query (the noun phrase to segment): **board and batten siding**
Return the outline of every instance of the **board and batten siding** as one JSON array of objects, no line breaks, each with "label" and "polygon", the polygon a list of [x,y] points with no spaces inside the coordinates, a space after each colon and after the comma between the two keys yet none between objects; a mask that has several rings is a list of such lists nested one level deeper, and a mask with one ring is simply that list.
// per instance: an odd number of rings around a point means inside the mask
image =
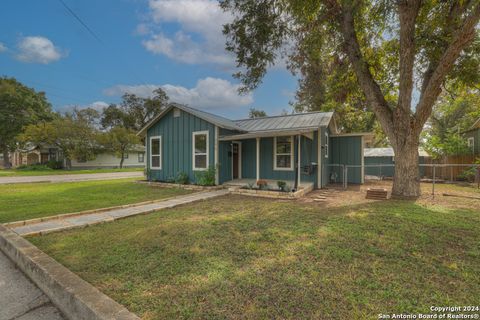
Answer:
[{"label": "board and batten siding", "polygon": [[[180,111],[179,117],[174,117],[174,109],[172,109],[160,119],[151,127],[147,130],[147,155],[145,160],[150,173],[149,180],[154,180],[165,181],[173,179],[181,172],[188,174],[190,181],[195,182],[195,174],[193,170],[193,132],[200,131],[208,131],[209,144],[208,153],[209,166],[215,166],[215,125],[186,112]],[[162,150],[161,154],[162,160],[162,169],[150,169],[150,136],[162,136]]]},{"label": "board and batten siding", "polygon": [[[339,136],[330,138],[330,147],[329,164],[337,164],[361,166],[363,161],[362,156],[363,155],[362,148],[362,136]],[[361,167],[348,167],[348,182],[358,184],[362,183],[363,180]],[[330,172],[337,172],[337,182],[343,181],[343,174],[340,167],[331,167]]]}]

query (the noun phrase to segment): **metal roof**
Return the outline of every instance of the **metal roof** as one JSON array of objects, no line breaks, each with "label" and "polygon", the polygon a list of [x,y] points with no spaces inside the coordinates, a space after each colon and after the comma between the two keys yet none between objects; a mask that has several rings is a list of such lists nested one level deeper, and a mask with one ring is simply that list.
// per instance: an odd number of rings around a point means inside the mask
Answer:
[{"label": "metal roof", "polygon": [[222,128],[233,130],[244,131],[246,130],[244,129],[233,121],[229,119],[200,110],[196,109],[183,105],[174,103],[173,106],[192,114],[206,121],[216,125]]},{"label": "metal roof", "polygon": [[[385,148],[365,148],[364,151],[364,157],[392,157],[394,156],[394,152],[393,148],[389,147]],[[423,150],[423,149],[419,148],[418,152],[420,157],[429,157],[428,153]]]},{"label": "metal roof", "polygon": [[317,128],[323,126],[328,126],[333,115],[333,112],[313,112],[309,113],[303,113],[281,116],[266,117],[250,119],[236,120],[235,123],[248,132],[256,132],[275,131],[297,129]]},{"label": "metal roof", "polygon": [[170,105],[156,116],[149,121],[136,135],[142,135],[169,111],[174,108],[177,108],[193,115],[199,118],[223,128],[231,130],[235,130],[243,132],[244,130],[233,121],[220,116],[186,106],[181,104],[175,103],[171,103]]},{"label": "metal roof", "polygon": [[252,119],[232,120],[200,110],[176,103],[172,103],[169,107],[165,109],[140,130],[139,135],[143,134],[171,109],[175,107],[222,128],[237,131],[241,133],[270,132],[307,129],[315,129],[324,126],[328,126],[333,116],[333,112],[318,112],[302,113],[289,115],[265,117]]}]

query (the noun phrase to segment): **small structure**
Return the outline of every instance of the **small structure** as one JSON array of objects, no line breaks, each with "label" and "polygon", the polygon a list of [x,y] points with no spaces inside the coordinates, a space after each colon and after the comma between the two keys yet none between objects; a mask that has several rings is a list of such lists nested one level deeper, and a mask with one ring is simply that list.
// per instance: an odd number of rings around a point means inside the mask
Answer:
[{"label": "small structure", "polygon": [[[10,161],[13,168],[25,165],[46,164],[50,161],[59,161],[65,165],[65,159],[62,151],[56,147],[48,145],[43,145],[28,143],[25,146],[10,154]],[[110,152],[99,152],[93,160],[79,159],[71,159],[71,169],[106,168],[115,168],[119,166],[120,160],[116,155]],[[125,154],[123,166],[126,167],[145,167],[145,147],[142,145],[137,145],[134,149]]]},{"label": "small structure", "polygon": [[[395,156],[393,148],[388,147],[386,148],[365,148],[364,151],[365,174],[369,176],[384,177],[390,178],[394,176],[394,172]],[[423,150],[424,149],[419,148],[419,164],[425,164],[425,159],[429,157],[428,153]],[[419,167],[419,173],[421,177],[425,175],[425,167]]]},{"label": "small structure", "polygon": [[468,130],[464,132],[464,135],[467,140],[467,144],[468,146],[471,150],[473,155],[476,156],[480,156],[480,117]]},{"label": "small structure", "polygon": [[195,182],[197,173],[206,171],[210,168],[215,168],[215,184],[230,184],[243,181],[254,183],[259,180],[285,181],[291,189],[297,189],[309,184],[316,188],[324,187],[328,183],[331,171],[339,169],[338,164],[346,164],[359,165],[358,169],[348,173],[349,183],[363,183],[363,134],[355,134],[343,135],[338,133],[333,112],[316,112],[238,120],[232,120],[179,104],[172,104],[148,123],[138,134],[145,137],[147,150],[147,179],[154,181],[171,181],[180,174],[188,176],[190,182]]}]

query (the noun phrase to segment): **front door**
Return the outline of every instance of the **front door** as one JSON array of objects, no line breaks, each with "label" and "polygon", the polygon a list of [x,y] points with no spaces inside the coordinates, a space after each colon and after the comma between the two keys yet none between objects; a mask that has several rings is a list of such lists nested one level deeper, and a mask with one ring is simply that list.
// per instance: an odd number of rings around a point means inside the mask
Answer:
[{"label": "front door", "polygon": [[239,161],[240,163],[239,155],[239,151],[240,147],[239,143],[235,143],[235,141],[232,145],[232,173],[233,179],[238,179],[239,177]]}]

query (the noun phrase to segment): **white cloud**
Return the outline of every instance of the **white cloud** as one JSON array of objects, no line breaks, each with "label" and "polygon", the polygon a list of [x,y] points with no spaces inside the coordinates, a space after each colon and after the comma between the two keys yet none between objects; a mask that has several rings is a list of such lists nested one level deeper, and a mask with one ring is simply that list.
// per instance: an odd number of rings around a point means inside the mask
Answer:
[{"label": "white cloud", "polygon": [[207,77],[203,79],[198,80],[196,86],[192,88],[188,88],[169,84],[161,85],[148,84],[144,85],[118,85],[104,90],[104,94],[111,96],[119,96],[125,93],[130,93],[145,97],[151,96],[154,89],[161,87],[168,95],[171,101],[176,102],[203,109],[236,108],[246,106],[253,103],[253,94],[239,95],[238,92],[239,85],[235,84],[223,79]]},{"label": "white cloud", "polygon": [[18,52],[16,58],[21,61],[31,63],[38,63],[47,64],[58,60],[66,55],[47,38],[39,36],[28,36],[30,37],[25,37],[20,40],[17,46],[18,48]]},{"label": "white cloud", "polygon": [[3,52],[7,51],[8,48],[2,43],[0,41],[0,53]]},{"label": "white cloud", "polygon": [[[173,35],[167,35],[164,31],[160,31],[141,42],[147,50],[155,54],[162,54],[174,60],[184,63],[193,64],[210,63],[224,65],[233,65],[234,61],[234,57],[225,50],[225,38],[222,33],[223,25],[232,20],[231,15],[223,11],[219,6],[217,0],[149,0],[149,6],[152,25],[153,24],[160,28],[165,24],[170,23],[177,23],[180,27],[175,31]],[[137,28],[144,29],[141,23]]]}]

